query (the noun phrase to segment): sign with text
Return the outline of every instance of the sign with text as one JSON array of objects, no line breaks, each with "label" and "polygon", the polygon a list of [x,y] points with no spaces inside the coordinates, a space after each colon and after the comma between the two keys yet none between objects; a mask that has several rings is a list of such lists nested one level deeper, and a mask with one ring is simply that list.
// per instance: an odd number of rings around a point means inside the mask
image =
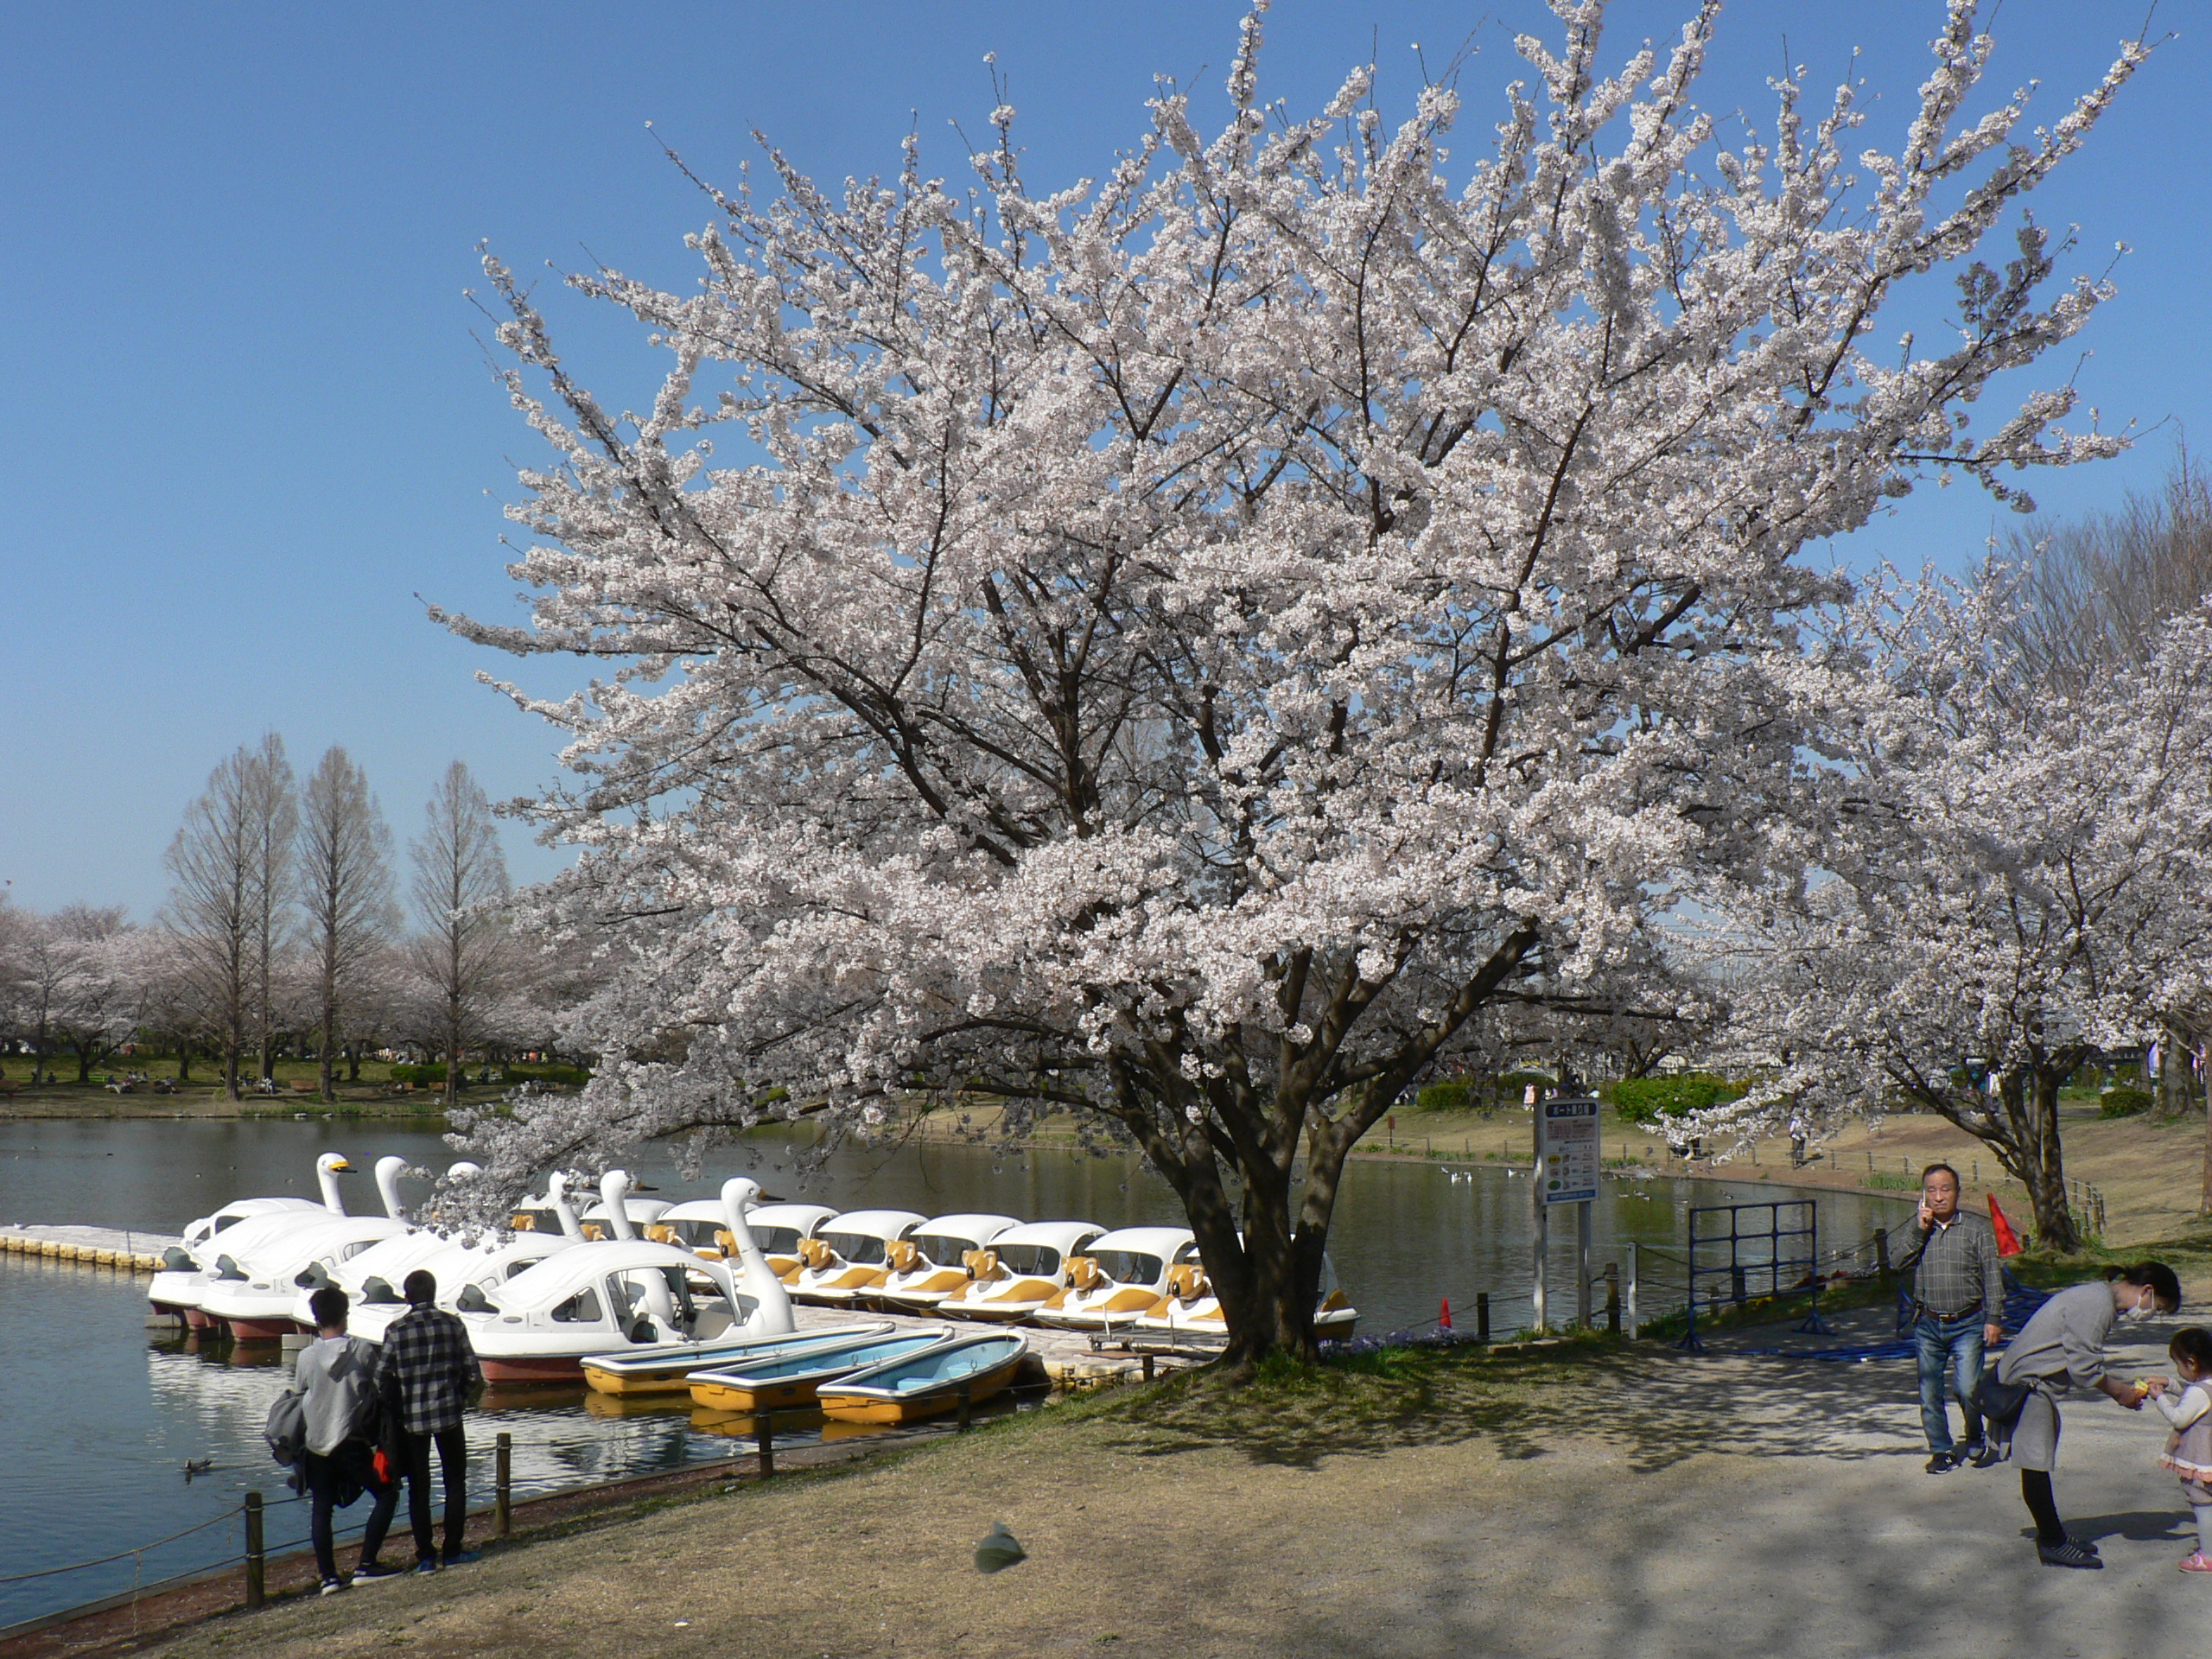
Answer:
[{"label": "sign with text", "polygon": [[1592,1201],[1597,1197],[1600,1166],[1599,1103],[1592,1097],[1557,1097],[1539,1102],[1536,1108],[1541,1198],[1547,1205]]}]

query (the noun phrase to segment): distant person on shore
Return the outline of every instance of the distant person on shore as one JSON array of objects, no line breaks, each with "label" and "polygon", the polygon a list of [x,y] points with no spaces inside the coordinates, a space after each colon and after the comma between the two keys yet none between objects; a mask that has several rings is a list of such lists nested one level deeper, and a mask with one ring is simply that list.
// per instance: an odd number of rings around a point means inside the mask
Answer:
[{"label": "distant person on shore", "polygon": [[2058,1515],[2051,1481],[2062,1431],[2057,1396],[2068,1387],[2094,1389],[2130,1410],[2139,1410],[2151,1389],[2116,1380],[2107,1373],[2104,1346],[2117,1319],[2141,1320],[2177,1311],[2182,1296],[2174,1270],[2162,1262],[2149,1262],[2116,1270],[2111,1279],[2072,1286],[2052,1295],[2030,1319],[1997,1363],[1998,1381],[2031,1389],[2009,1433],[2011,1452],[2020,1466],[2023,1498],[2036,1522],[2038,1556],[2044,1565],[2082,1568],[2101,1567],[2094,1542],[2070,1539]]},{"label": "distant person on shore", "polygon": [[322,1595],[346,1589],[335,1563],[334,1509],[348,1504],[364,1491],[372,1496],[375,1503],[365,1528],[354,1580],[387,1579],[400,1570],[380,1563],[378,1557],[396,1510],[398,1483],[379,1481],[373,1464],[379,1404],[376,1377],[379,1354],[376,1344],[346,1333],[351,1303],[343,1289],[326,1285],[310,1296],[310,1311],[317,1326],[317,1338],[301,1352],[296,1363],[295,1383],[302,1392],[306,1435],[302,1470],[311,1500],[311,1535]]},{"label": "distant person on shore", "polygon": [[2160,1464],[2177,1474],[2195,1516],[2197,1546],[2179,1565],[2183,1572],[2212,1573],[2212,1330],[2193,1325],[2176,1332],[2168,1351],[2176,1369],[2176,1378],[2152,1377],[2152,1398],[2171,1429]]},{"label": "distant person on shore", "polygon": [[[1925,1471],[1943,1474],[1970,1460],[1980,1469],[1998,1460],[1986,1442],[1982,1417],[1972,1401],[1982,1372],[1985,1345],[2000,1340],[2004,1287],[2000,1257],[1992,1227],[1983,1217],[1960,1211],[1960,1178],[1952,1166],[1936,1161],[1923,1172],[1912,1268],[1914,1332],[1923,1428],[1930,1454]],[[1954,1443],[1945,1400],[1947,1376],[1960,1403],[1964,1443]]]},{"label": "distant person on shore", "polygon": [[[480,1394],[484,1381],[463,1324],[455,1315],[435,1306],[436,1285],[433,1274],[419,1268],[407,1274],[402,1292],[410,1308],[389,1325],[384,1338],[378,1378],[385,1400],[399,1412],[418,1573],[476,1560],[476,1553],[464,1548],[467,1502],[467,1443],[462,1421],[464,1411]],[[431,1455],[434,1446],[441,1465],[445,1499],[442,1551],[434,1534],[429,1484]]]}]

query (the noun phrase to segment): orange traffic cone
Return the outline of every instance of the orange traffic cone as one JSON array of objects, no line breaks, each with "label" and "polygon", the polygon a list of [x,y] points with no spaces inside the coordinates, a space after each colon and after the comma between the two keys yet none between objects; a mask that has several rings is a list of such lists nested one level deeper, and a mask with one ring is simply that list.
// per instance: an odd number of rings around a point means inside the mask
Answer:
[{"label": "orange traffic cone", "polygon": [[2001,1257],[2023,1252],[2024,1247],[2008,1223],[1993,1193],[1987,1198],[1992,1225]]},{"label": "orange traffic cone", "polygon": [[1438,1322],[1440,1330],[1449,1331],[1453,1328],[1448,1297],[1441,1300],[1440,1317]]}]

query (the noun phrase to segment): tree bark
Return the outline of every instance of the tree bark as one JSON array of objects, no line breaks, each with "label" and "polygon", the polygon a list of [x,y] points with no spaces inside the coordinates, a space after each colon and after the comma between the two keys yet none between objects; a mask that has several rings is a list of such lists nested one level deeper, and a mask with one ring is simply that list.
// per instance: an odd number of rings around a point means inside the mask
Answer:
[{"label": "tree bark", "polygon": [[1911,1097],[1988,1146],[2003,1168],[2020,1181],[2029,1194],[2037,1241],[2043,1248],[2069,1253],[2081,1249],[2081,1238],[2067,1200],[2057,1107],[2060,1089],[2090,1054],[2087,1048],[2070,1048],[2040,1056],[2036,1063],[1999,1073],[1999,1091],[1993,1096],[1943,1078],[1892,1072],[1892,1079]]}]

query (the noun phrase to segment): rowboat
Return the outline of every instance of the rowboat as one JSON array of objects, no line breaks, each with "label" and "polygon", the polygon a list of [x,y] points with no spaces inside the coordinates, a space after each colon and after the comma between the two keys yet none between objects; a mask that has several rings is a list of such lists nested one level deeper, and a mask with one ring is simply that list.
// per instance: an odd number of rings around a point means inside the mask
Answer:
[{"label": "rowboat", "polygon": [[1027,1338],[1014,1332],[993,1332],[955,1338],[822,1386],[817,1390],[820,1407],[828,1418],[848,1422],[899,1424],[940,1415],[957,1408],[963,1395],[972,1405],[995,1396],[1010,1387],[1029,1351]]},{"label": "rowboat", "polygon": [[819,1387],[858,1372],[949,1345],[957,1340],[949,1331],[895,1333],[887,1322],[882,1334],[795,1352],[776,1359],[696,1370],[687,1379],[695,1406],[717,1412],[751,1413],[801,1407],[814,1403]]},{"label": "rowboat", "polygon": [[941,1317],[992,1322],[1014,1322],[1032,1317],[1067,1285],[1067,1262],[1106,1230],[1089,1222],[1033,1223],[1008,1229],[985,1246],[969,1266],[970,1278],[937,1302],[936,1313]]},{"label": "rowboat", "polygon": [[710,1370],[747,1370],[799,1357],[810,1357],[882,1338],[896,1329],[891,1320],[878,1320],[802,1332],[683,1344],[671,1344],[586,1357],[582,1362],[585,1382],[594,1390],[612,1395],[683,1393],[701,1372]]},{"label": "rowboat", "polygon": [[873,1300],[884,1306],[925,1313],[937,1308],[945,1297],[968,1283],[986,1256],[988,1245],[1019,1224],[1016,1217],[985,1214],[957,1214],[926,1220],[907,1238],[892,1242],[887,1248],[886,1274]]}]

